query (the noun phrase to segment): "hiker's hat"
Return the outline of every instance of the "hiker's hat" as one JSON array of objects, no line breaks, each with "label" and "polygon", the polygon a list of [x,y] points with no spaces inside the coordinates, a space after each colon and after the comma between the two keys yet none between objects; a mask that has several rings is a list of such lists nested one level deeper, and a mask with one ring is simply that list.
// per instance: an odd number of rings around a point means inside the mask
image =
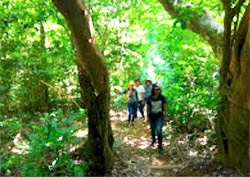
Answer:
[{"label": "hiker's hat", "polygon": [[145,85],[148,81],[151,85],[152,83],[153,82],[149,79],[146,79],[145,81]]},{"label": "hiker's hat", "polygon": [[153,85],[153,89],[158,88],[162,89],[161,88],[161,86],[157,83],[153,83],[155,84],[151,84]]},{"label": "hiker's hat", "polygon": [[134,83],[133,80],[132,82],[131,80],[128,85],[128,86],[132,85],[133,87]]}]

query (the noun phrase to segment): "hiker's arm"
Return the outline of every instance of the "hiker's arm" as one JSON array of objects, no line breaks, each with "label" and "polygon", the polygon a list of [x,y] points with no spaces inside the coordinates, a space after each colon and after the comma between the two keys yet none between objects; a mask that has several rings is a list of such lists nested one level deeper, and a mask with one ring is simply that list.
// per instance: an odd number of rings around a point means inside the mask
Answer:
[{"label": "hiker's arm", "polygon": [[150,106],[151,105],[147,104],[147,121],[151,120],[150,119]]},{"label": "hiker's arm", "polygon": [[163,113],[163,117],[165,122],[167,122],[168,119],[167,114],[167,101],[165,97],[164,96],[162,97],[163,99],[162,98],[163,103],[162,107]]},{"label": "hiker's arm", "polygon": [[143,91],[141,94],[142,100],[142,104],[145,104],[145,93]]},{"label": "hiker's arm", "polygon": [[147,116],[149,116],[149,115],[150,111],[149,113],[150,107],[148,103],[147,105]]},{"label": "hiker's arm", "polygon": [[167,104],[165,102],[163,105],[163,114],[164,120],[166,123],[168,119],[167,114]]}]

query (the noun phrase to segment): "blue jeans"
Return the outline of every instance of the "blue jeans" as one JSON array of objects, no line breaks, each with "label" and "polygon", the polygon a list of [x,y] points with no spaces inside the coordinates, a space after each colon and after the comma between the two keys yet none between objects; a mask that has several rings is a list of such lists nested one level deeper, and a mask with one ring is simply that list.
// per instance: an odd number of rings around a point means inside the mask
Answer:
[{"label": "blue jeans", "polygon": [[128,122],[134,122],[134,120],[136,113],[136,103],[128,103],[128,110],[129,114],[128,117]]},{"label": "blue jeans", "polygon": [[163,116],[153,117],[155,116],[150,116],[150,124],[152,139],[152,143],[155,143],[156,142],[156,138],[155,137],[157,133],[157,137],[159,146],[163,147],[162,146],[162,130],[164,122]]}]

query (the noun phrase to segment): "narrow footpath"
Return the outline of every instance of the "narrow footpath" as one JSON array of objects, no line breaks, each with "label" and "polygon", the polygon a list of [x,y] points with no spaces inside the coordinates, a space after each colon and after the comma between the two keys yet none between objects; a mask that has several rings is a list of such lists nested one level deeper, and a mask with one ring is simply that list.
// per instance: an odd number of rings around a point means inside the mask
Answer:
[{"label": "narrow footpath", "polygon": [[140,118],[136,120],[133,126],[127,124],[127,115],[126,111],[111,111],[111,117],[112,127],[115,139],[114,148],[114,167],[111,173],[111,176],[153,176],[157,177],[168,176],[223,176],[227,177],[230,176],[234,177],[243,176],[239,171],[224,167],[214,159],[214,155],[216,151],[216,145],[210,144],[208,138],[202,133],[198,133],[195,135],[185,134],[173,134],[170,125],[164,126],[164,150],[161,154],[158,150],[156,145],[155,147],[150,147],[151,141],[149,123]]}]

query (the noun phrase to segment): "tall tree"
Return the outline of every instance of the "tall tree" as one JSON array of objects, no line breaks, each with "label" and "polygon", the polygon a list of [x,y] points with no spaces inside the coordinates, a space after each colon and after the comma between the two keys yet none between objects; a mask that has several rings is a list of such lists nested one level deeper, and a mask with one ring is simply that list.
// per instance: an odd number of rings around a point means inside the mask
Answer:
[{"label": "tall tree", "polygon": [[219,105],[218,114],[216,125],[218,152],[218,156],[220,160],[226,164],[232,165],[238,168],[249,171],[249,158],[248,154],[249,144],[249,130],[250,100],[250,87],[249,70],[250,48],[249,13],[249,2],[247,5],[245,0],[240,0],[231,2],[230,0],[221,0],[225,14],[224,21],[224,27],[218,22],[212,18],[208,11],[204,10],[193,5],[183,5],[181,1],[163,0],[159,0],[167,12],[172,16],[177,18],[180,22],[185,24],[190,29],[201,36],[210,44],[218,59],[221,59],[220,76],[220,90],[221,100]]},{"label": "tall tree", "polygon": [[88,125],[89,131],[88,136],[88,140],[86,144],[88,150],[89,158],[93,163],[92,171],[99,175],[104,174],[106,170],[110,168],[112,164],[112,148],[113,138],[109,116],[110,104],[109,106],[110,100],[108,74],[107,70],[103,62],[103,56],[99,51],[95,42],[93,27],[89,13],[83,1],[77,0],[53,0],[53,3],[65,18],[68,23],[74,43],[75,51],[76,49],[78,70],[81,76],[81,88],[84,94],[84,100],[88,116]]},{"label": "tall tree", "polygon": [[250,4],[248,4],[240,23],[235,27],[233,29],[233,18],[235,17],[239,18],[240,8],[244,1],[239,1],[233,9],[231,1],[222,1],[225,11],[225,15],[224,26],[225,30],[224,34],[223,55],[220,72],[221,77],[220,84],[220,90],[221,100],[219,107],[217,125],[218,148],[220,157],[224,162],[231,164],[237,167],[245,169],[249,171],[249,158],[248,154],[249,150],[249,133],[250,99],[250,81],[249,77],[250,71],[250,50],[250,35],[249,22]]}]

